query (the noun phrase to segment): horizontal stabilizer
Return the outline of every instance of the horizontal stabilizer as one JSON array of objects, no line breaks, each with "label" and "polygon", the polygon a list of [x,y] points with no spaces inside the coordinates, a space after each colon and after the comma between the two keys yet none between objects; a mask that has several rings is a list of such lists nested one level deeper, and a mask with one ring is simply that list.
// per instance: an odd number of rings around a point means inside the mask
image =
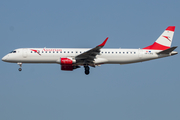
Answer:
[{"label": "horizontal stabilizer", "polygon": [[162,51],[156,54],[169,54],[170,53],[178,47],[176,46],[174,47],[172,47],[168,49]]}]

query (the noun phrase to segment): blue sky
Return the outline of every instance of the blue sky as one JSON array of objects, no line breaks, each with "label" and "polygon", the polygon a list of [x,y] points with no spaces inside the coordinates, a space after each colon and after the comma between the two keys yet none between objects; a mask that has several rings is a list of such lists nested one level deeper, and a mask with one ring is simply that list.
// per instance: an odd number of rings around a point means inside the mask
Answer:
[{"label": "blue sky", "polygon": [[[64,120],[97,120],[101,119],[108,120],[110,119],[117,120],[121,119],[126,120],[159,120],[180,119],[180,98],[179,94],[180,90],[180,82],[179,65],[180,57],[178,55],[170,57],[140,63],[125,65],[102,65],[101,67],[91,68],[91,75],[85,76],[83,67],[72,72],[61,71],[59,64],[23,64],[23,71],[19,73],[17,64],[0,62],[0,71],[1,75],[0,84],[0,119],[5,120],[41,120],[55,120],[59,119]],[[142,48],[152,44],[167,27],[172,25],[176,27],[172,46],[179,46],[180,42],[180,18],[179,14],[180,8],[180,1],[176,0],[158,0],[154,1],[132,0],[121,1],[117,0],[77,0],[75,1],[71,0],[65,1],[53,0],[49,1],[37,0],[26,1],[22,0],[9,0],[7,1],[0,1],[0,52],[1,58],[9,52],[17,48],[32,47],[49,47],[64,48],[68,47],[81,48],[92,48],[101,43],[107,37],[109,37],[105,48]],[[175,51],[179,51],[178,47]]]}]

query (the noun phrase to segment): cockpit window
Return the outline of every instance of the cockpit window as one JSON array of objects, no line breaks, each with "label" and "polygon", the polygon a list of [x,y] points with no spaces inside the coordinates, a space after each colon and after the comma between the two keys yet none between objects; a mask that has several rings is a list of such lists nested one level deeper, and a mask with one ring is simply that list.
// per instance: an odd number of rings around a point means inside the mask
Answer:
[{"label": "cockpit window", "polygon": [[16,51],[12,51],[9,53],[16,53]]}]

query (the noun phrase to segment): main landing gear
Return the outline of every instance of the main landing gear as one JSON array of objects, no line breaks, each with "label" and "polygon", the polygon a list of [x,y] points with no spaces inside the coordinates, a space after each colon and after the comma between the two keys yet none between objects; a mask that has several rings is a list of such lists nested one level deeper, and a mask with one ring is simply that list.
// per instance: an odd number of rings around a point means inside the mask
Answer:
[{"label": "main landing gear", "polygon": [[89,69],[90,69],[88,65],[84,65],[85,70],[85,74],[88,75],[90,73]]},{"label": "main landing gear", "polygon": [[19,62],[17,64],[21,67],[17,70],[22,71],[22,67],[21,69],[22,65],[22,64],[23,63]]}]

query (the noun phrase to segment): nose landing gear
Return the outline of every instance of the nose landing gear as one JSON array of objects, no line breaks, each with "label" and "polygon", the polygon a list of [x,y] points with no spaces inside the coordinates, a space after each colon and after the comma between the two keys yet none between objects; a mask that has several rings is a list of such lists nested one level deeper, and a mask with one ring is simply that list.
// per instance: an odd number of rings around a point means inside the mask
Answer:
[{"label": "nose landing gear", "polygon": [[90,69],[88,65],[84,65],[85,70],[85,74],[88,75],[90,73],[89,69]]},{"label": "nose landing gear", "polygon": [[22,65],[22,64],[23,63],[19,62],[17,64],[21,67],[17,70],[22,71],[22,67],[21,69]]}]

